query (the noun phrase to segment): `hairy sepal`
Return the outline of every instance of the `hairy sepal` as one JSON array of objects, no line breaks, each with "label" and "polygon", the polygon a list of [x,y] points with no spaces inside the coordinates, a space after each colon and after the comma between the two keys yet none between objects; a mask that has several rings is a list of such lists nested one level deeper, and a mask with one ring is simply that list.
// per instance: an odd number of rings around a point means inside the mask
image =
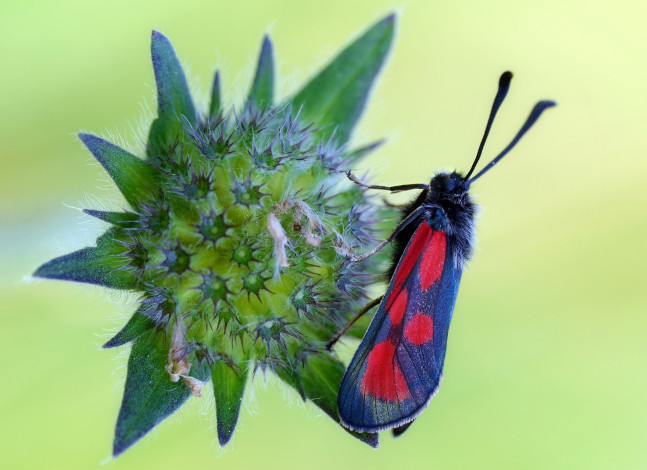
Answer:
[{"label": "hairy sepal", "polygon": [[228,361],[221,359],[217,359],[211,366],[211,374],[214,391],[217,422],[217,429],[219,442],[222,447],[230,441],[237,423],[246,383],[247,379],[246,373],[243,369]]},{"label": "hairy sepal", "polygon": [[361,36],[349,45],[338,55],[291,100],[294,110],[300,110],[302,118],[306,121],[316,122],[318,126],[317,134],[323,139],[327,139],[331,136],[338,145],[346,144],[364,108],[374,81],[387,56],[393,39],[395,24],[395,15],[390,15],[371,27]]},{"label": "hairy sepal", "polygon": [[[184,381],[172,382],[166,368],[169,344],[162,332],[154,330],[136,339],[133,343],[128,363],[128,369],[123,399],[116,426],[113,453],[114,457],[119,455],[140,439],[158,424],[182,406],[191,394],[191,389]],[[202,366],[191,372],[191,376],[203,381],[207,380],[209,375],[205,361]]]},{"label": "hairy sepal", "polygon": [[114,232],[109,231],[97,239],[97,246],[85,248],[53,259],[39,267],[33,275],[36,277],[87,283],[115,289],[135,289],[138,285],[137,280],[131,271],[124,268],[124,260],[118,255],[124,251],[124,247],[116,241]]}]

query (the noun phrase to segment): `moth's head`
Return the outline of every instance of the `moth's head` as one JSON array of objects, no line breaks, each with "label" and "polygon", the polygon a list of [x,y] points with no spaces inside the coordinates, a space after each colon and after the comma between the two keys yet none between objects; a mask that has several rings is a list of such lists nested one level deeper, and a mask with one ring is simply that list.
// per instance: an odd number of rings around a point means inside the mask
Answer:
[{"label": "moth's head", "polygon": [[430,183],[430,188],[429,190],[432,195],[436,197],[463,195],[469,190],[469,181],[464,179],[464,178],[460,173],[456,172],[449,173],[445,172],[440,172],[433,177]]}]

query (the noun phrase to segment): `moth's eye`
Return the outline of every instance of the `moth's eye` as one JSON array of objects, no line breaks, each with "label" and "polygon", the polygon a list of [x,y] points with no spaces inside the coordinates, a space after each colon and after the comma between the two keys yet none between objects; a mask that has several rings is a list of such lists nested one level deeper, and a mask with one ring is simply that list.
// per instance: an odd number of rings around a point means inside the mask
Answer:
[{"label": "moth's eye", "polygon": [[456,183],[453,178],[447,175],[437,175],[432,181],[432,185],[435,190],[441,192],[449,192],[454,190],[456,186]]},{"label": "moth's eye", "polygon": [[444,192],[453,191],[456,185],[455,182],[452,177],[444,176],[439,182],[439,188]]}]

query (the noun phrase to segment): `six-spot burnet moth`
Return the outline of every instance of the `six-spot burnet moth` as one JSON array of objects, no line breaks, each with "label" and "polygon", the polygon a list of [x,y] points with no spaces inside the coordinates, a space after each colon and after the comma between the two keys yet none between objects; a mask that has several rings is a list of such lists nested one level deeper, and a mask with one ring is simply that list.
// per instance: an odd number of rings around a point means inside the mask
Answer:
[{"label": "six-spot burnet moth", "polygon": [[[437,392],[442,377],[448,332],[462,271],[472,252],[476,206],[468,193],[471,184],[489,170],[509,152],[537,120],[544,110],[555,105],[554,101],[541,101],[536,104],[523,126],[508,146],[476,175],[471,176],[477,165],[496,114],[508,91],[512,74],[506,71],[500,78],[498,89],[483,136],[474,161],[467,174],[438,172],[428,184],[414,184],[389,187],[363,184],[348,171],[348,177],[356,183],[368,188],[397,192],[422,188],[420,195],[403,210],[403,218],[391,236],[368,253],[350,258],[353,263],[367,258],[390,242],[395,241],[394,263],[391,272],[391,281],[384,296],[373,301],[355,316],[354,320],[379,303],[379,307],[344,376],[338,394],[338,409],[342,424],[351,430],[373,432],[391,428],[397,436],[423,411]],[[329,347],[346,331],[352,321],[329,342]]]}]

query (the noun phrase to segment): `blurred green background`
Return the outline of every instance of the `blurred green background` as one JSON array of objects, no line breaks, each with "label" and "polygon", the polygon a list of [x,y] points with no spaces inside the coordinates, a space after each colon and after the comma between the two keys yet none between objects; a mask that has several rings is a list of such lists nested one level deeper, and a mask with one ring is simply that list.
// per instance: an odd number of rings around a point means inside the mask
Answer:
[{"label": "blurred green background", "polygon": [[[110,1],[1,1],[0,6],[0,158],[0,240],[1,350],[5,385],[0,388],[0,468],[7,468],[197,468],[297,468],[572,469],[647,468],[646,230],[647,226],[647,3],[636,1],[371,1]],[[395,9],[399,14],[396,44],[353,142],[360,144],[385,136],[389,142],[365,163],[380,184],[422,182],[442,167],[467,170],[478,144],[500,73],[509,67],[516,75],[485,152],[488,160],[509,141],[537,99],[555,98],[560,106],[548,112],[508,158],[472,188],[483,208],[478,227],[478,251],[463,279],[453,321],[443,386],[429,408],[403,437],[395,441],[385,432],[378,452],[353,439],[274,380],[258,380],[247,400],[233,444],[223,451],[217,447],[212,396],[196,399],[117,460],[110,459],[111,442],[125,373],[125,351],[100,351],[100,346],[131,312],[134,303],[126,295],[88,286],[29,280],[29,275],[42,261],[92,243],[102,228],[79,212],[78,207],[120,207],[121,202],[104,175],[74,134],[83,130],[112,135],[140,147],[142,126],[155,106],[149,51],[149,31],[155,27],[169,36],[188,70],[195,90],[206,96],[214,68],[221,68],[224,94],[230,103],[240,103],[248,87],[263,33],[270,32],[276,48],[279,96],[286,96],[362,29]]]}]

